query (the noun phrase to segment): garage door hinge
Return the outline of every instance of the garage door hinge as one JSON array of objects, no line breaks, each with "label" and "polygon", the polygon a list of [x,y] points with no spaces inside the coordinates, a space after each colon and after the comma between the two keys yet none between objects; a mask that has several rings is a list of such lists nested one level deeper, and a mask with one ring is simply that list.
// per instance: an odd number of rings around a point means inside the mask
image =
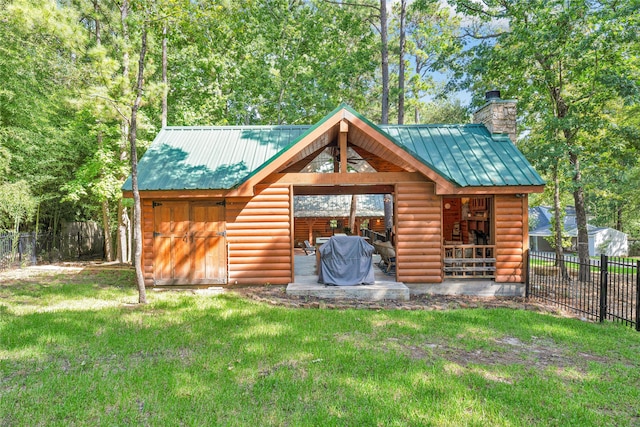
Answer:
[{"label": "garage door hinge", "polygon": [[226,200],[222,200],[224,201],[217,202],[216,205],[222,206],[226,206]]},{"label": "garage door hinge", "polygon": [[154,208],[158,206],[162,206],[162,203],[158,202],[154,202],[156,201],[152,202],[152,205]]},{"label": "garage door hinge", "polygon": [[217,232],[216,235],[219,236],[226,237],[226,231],[221,231],[223,232]]},{"label": "garage door hinge", "polygon": [[154,238],[160,236],[161,234],[162,233],[154,232],[153,231],[153,236]]}]

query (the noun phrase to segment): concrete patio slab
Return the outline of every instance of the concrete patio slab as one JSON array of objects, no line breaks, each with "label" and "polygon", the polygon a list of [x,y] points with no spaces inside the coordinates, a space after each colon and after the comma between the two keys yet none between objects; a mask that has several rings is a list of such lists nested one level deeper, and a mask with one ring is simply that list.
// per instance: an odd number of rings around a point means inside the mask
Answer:
[{"label": "concrete patio slab", "polygon": [[[503,296],[508,297],[525,297],[525,283],[497,283],[493,280],[471,279],[445,279],[442,283],[406,284],[395,282],[395,274],[385,274],[378,266],[379,255],[374,255],[374,262],[375,286],[390,284],[397,284],[405,287],[411,295],[431,294],[438,295],[461,295],[487,297]],[[316,256],[295,256],[295,281],[287,286],[287,293],[294,295],[304,295],[325,298],[349,298],[368,299],[387,293],[392,296],[394,290],[376,292],[373,287],[369,292],[359,290],[370,286],[342,287],[334,289],[338,287],[325,286],[317,283],[317,276],[315,270]],[[380,296],[379,299],[395,299],[392,297]],[[353,288],[353,290],[342,290],[345,288]],[[400,300],[408,300],[409,296]]]},{"label": "concrete patio slab", "polygon": [[408,284],[411,294],[416,295],[424,294],[447,295],[462,295],[488,297],[500,296],[509,297],[525,297],[525,283],[498,283],[488,280],[459,280],[447,279],[441,283],[429,284]]},{"label": "concrete patio slab", "polygon": [[371,301],[389,300],[406,301],[410,300],[410,293],[409,288],[402,283],[396,282],[381,282],[377,281],[372,285],[350,286],[328,286],[323,284],[317,283],[317,276],[303,276],[296,279],[296,283],[290,283],[286,289],[286,293],[290,295],[301,296],[309,296],[330,299],[353,299]]}]

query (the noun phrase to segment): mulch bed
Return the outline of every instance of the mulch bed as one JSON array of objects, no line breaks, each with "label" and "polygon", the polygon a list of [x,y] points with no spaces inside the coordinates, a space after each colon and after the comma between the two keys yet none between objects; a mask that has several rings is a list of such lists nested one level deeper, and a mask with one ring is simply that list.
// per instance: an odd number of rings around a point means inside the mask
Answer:
[{"label": "mulch bed", "polygon": [[365,301],[353,299],[327,299],[316,297],[287,295],[285,286],[268,285],[268,286],[235,287],[228,290],[246,298],[274,305],[294,308],[323,309],[359,309],[382,310],[423,310],[428,311],[473,308],[491,309],[496,308],[504,308],[534,311],[567,317],[576,317],[573,313],[562,311],[557,307],[518,297],[485,297],[454,295],[411,295],[409,301],[384,300],[380,301]]}]

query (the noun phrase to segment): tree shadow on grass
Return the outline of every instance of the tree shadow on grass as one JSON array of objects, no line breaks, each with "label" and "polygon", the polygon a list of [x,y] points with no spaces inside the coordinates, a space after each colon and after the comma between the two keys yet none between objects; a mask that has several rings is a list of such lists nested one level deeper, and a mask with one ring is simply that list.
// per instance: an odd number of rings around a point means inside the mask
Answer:
[{"label": "tree shadow on grass", "polygon": [[[572,422],[590,426],[598,409],[588,404],[589,395],[601,387],[601,378],[593,374],[554,369],[552,364],[540,372],[503,360],[479,359],[477,351],[491,352],[482,342],[486,330],[498,339],[516,335],[522,343],[546,330],[545,339],[561,341],[564,332],[579,322],[532,313],[525,316],[513,310],[458,310],[446,312],[425,312],[291,309],[250,302],[231,294],[212,296],[168,292],[151,296],[149,305],[120,305],[86,311],[65,310],[16,315],[4,312],[0,326],[0,348],[11,369],[0,368],[5,389],[26,382],[33,374],[42,387],[3,394],[7,402],[23,402],[19,409],[30,410],[42,400],[37,391],[55,389],[64,408],[68,397],[76,395],[101,395],[72,417],[80,424],[117,403],[137,405],[119,396],[136,396],[150,414],[158,414],[156,421],[179,420],[188,413],[192,420],[209,420],[221,424],[244,424],[265,422],[319,425],[350,423],[355,425],[398,424],[416,425],[437,424],[515,425]],[[603,331],[598,325],[579,326],[586,339]],[[597,420],[620,421],[615,415]],[[435,343],[442,346],[443,352],[430,345]],[[52,376],[38,374],[50,370]],[[84,377],[98,380],[81,382]]]}]

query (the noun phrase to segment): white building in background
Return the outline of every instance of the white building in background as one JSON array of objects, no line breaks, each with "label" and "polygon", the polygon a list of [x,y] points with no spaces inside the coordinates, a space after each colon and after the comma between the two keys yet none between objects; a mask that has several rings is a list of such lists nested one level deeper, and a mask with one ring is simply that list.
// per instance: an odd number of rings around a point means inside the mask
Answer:
[{"label": "white building in background", "polygon": [[[624,233],[614,229],[606,227],[598,227],[588,224],[587,225],[589,240],[589,256],[598,256],[602,254],[610,256],[627,256],[629,249],[627,235]],[[536,251],[550,252],[554,250],[550,244],[548,239],[555,234],[550,222],[554,211],[549,207],[540,206],[529,208],[529,245],[531,250]],[[575,207],[567,207],[565,211],[564,224],[564,234],[571,238],[571,247],[565,249],[572,251],[577,251],[577,231]]]}]

